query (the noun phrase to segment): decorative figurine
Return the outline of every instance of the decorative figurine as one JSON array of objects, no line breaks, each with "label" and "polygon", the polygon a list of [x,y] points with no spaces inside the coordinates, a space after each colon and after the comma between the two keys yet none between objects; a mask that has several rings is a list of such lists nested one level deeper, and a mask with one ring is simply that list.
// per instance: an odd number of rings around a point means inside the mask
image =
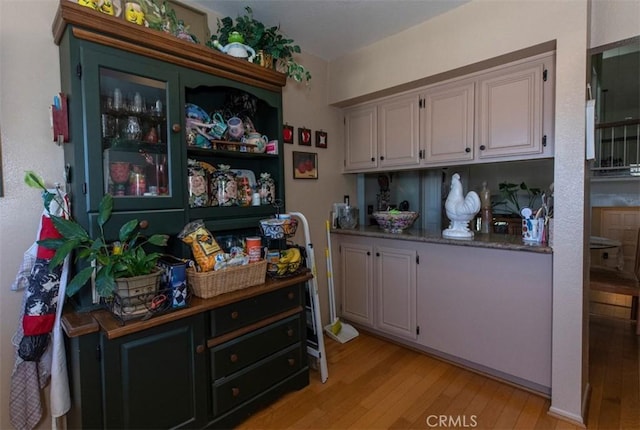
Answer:
[{"label": "decorative figurine", "polygon": [[121,13],[121,5],[120,0],[99,0],[98,3],[97,10],[107,15],[119,17]]},{"label": "decorative figurine", "polygon": [[132,1],[125,2],[125,19],[129,22],[134,23],[140,25],[145,25],[145,14],[140,4],[136,2]]},{"label": "decorative figurine", "polygon": [[451,182],[450,191],[445,202],[445,208],[447,216],[451,222],[449,228],[445,229],[442,233],[444,237],[453,238],[471,238],[475,235],[469,230],[468,225],[469,221],[479,212],[481,205],[480,199],[477,193],[473,191],[468,192],[466,196],[463,196],[463,192],[459,174],[455,173],[452,177]]},{"label": "decorative figurine", "polygon": [[77,3],[82,6],[88,7],[94,10],[97,10],[98,8],[98,0],[78,0]]}]

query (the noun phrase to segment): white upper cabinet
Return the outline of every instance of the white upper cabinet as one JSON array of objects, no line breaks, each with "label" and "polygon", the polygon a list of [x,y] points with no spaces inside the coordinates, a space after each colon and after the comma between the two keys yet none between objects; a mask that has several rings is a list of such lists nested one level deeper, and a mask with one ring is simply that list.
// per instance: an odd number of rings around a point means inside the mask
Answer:
[{"label": "white upper cabinet", "polygon": [[478,82],[477,117],[477,157],[481,159],[516,155],[539,154],[543,152],[543,139],[542,130],[544,69],[544,64],[538,62],[533,64],[527,63],[498,70],[493,73],[483,77]]},{"label": "white upper cabinet", "polygon": [[345,161],[344,165],[345,171],[358,171],[375,169],[378,165],[377,161],[378,157],[377,138],[377,107],[374,103],[370,105],[365,105],[345,111]]},{"label": "white upper cabinet", "polygon": [[418,94],[410,94],[381,101],[378,107],[379,132],[378,137],[378,166],[382,168],[417,165],[419,161],[419,104],[420,100]]},{"label": "white upper cabinet", "polygon": [[393,97],[389,97],[345,110],[345,172],[402,170],[410,168],[553,157],[553,110],[555,94],[554,75],[554,53],[546,53],[425,87]]},{"label": "white upper cabinet", "polygon": [[464,81],[446,85],[434,86],[423,94],[423,104],[420,134],[422,139],[421,145],[424,150],[424,163],[441,162],[469,161],[474,159],[474,110],[475,82]]}]

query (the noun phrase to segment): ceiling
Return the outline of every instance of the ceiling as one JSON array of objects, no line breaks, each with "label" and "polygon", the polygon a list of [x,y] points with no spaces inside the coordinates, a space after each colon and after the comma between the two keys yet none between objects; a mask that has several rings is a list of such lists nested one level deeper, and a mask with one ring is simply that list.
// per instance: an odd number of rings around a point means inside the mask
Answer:
[{"label": "ceiling", "polygon": [[[224,17],[229,16],[234,18],[245,13],[245,6],[251,7],[254,18],[268,26],[279,25],[283,33],[293,40],[306,52],[330,61],[411,27],[466,3],[471,0],[246,0],[194,0],[195,3]],[[216,28],[211,28],[211,32],[215,34]]]}]

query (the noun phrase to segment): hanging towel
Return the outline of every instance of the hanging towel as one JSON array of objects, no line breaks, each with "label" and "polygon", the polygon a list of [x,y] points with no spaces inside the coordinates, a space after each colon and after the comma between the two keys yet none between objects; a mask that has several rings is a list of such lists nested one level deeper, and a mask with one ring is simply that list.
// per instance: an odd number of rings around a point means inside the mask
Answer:
[{"label": "hanging towel", "polygon": [[[67,257],[62,267],[50,268],[48,263],[56,252],[36,245],[36,242],[25,254],[12,289],[24,289],[23,302],[21,309],[20,322],[12,341],[16,349],[16,360],[11,382],[10,403],[11,421],[15,428],[29,430],[35,427],[42,417],[41,391],[51,379],[51,414],[54,419],[65,414],[70,408],[70,397],[65,353],[60,323],[65,296],[69,262]],[[45,206],[38,230],[37,240],[60,237],[53,224],[50,215],[65,216],[70,212],[66,194],[57,189],[43,194]],[[55,429],[56,420],[52,419],[52,424]]]}]

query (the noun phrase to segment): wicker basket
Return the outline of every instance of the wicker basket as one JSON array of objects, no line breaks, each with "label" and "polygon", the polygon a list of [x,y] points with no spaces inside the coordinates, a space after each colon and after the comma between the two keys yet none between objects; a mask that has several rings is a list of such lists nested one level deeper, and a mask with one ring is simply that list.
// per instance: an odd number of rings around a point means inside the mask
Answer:
[{"label": "wicker basket", "polygon": [[204,272],[197,272],[192,268],[187,268],[187,277],[188,283],[192,288],[194,296],[207,299],[221,294],[265,283],[266,269],[267,264],[266,259],[246,265],[228,268],[223,270]]}]

